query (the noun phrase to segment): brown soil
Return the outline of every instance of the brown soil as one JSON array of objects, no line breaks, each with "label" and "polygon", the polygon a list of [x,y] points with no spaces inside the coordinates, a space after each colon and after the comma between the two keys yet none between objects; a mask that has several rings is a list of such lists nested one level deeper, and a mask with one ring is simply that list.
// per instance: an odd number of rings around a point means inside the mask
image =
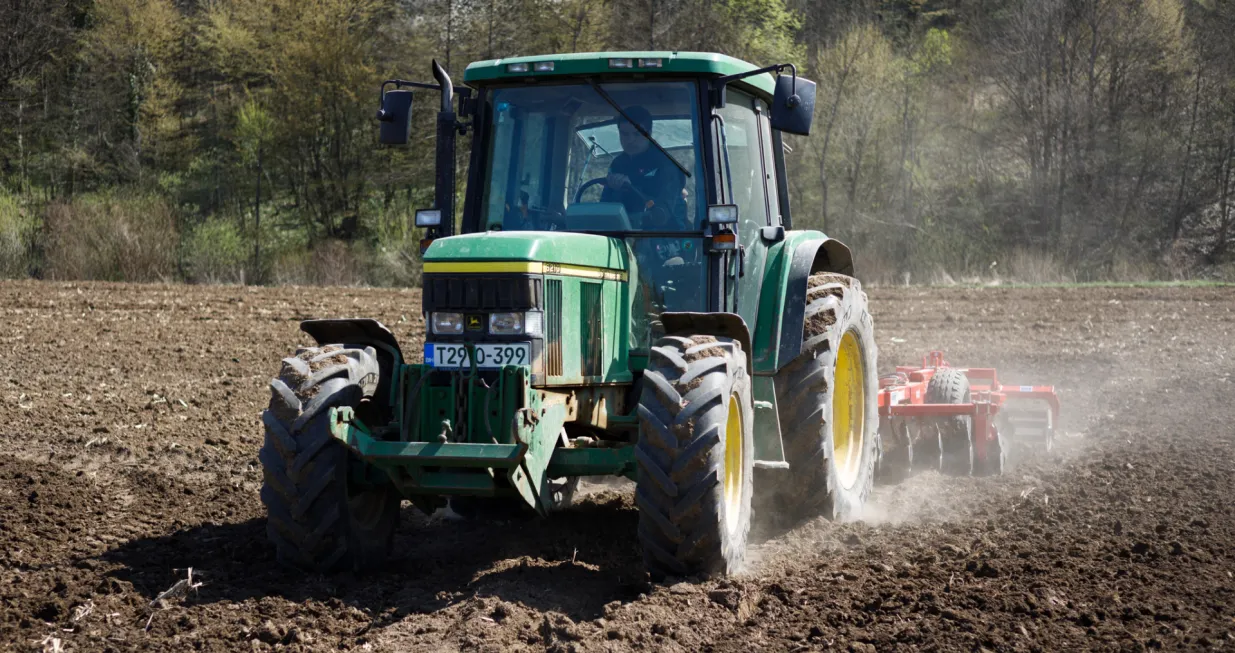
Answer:
[{"label": "brown soil", "polygon": [[[1019,649],[1042,650],[1235,647],[1235,362],[1235,293],[1228,289],[870,289],[883,371],[941,347],[956,364],[996,365],[1007,379],[1056,384],[1064,397],[1063,435],[1054,453],[1026,458],[1001,479],[956,479],[929,473],[877,490],[863,521],[849,524],[815,522],[757,537],[748,571],[735,579],[661,586],[646,583],[634,538],[636,519],[628,486],[592,486],[578,506],[550,520],[516,519],[502,523],[429,520],[407,507],[390,569],[370,576],[305,576],[278,568],[265,538],[259,490],[260,414],[279,361],[310,341],[297,330],[298,319],[329,316],[374,316],[391,327],[409,352],[420,351],[419,295],[416,291],[158,286],[0,282],[0,648],[86,650],[614,650]],[[151,602],[188,573],[201,587],[151,608]]]}]

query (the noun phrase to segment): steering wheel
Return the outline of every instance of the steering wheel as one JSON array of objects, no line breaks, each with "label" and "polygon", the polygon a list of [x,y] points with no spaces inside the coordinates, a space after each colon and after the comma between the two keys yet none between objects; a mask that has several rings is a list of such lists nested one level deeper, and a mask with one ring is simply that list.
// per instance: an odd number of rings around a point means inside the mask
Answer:
[{"label": "steering wheel", "polygon": [[599,177],[588,181],[581,185],[577,190],[575,194],[573,203],[577,204],[581,202],[583,194],[586,190],[595,185],[599,184],[603,184],[607,181],[607,177]]}]

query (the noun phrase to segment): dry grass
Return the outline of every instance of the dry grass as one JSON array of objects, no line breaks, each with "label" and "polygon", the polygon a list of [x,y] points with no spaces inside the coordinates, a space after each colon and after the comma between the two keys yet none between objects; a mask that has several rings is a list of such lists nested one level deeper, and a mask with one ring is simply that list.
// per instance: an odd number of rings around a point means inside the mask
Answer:
[{"label": "dry grass", "polygon": [[72,280],[86,279],[120,281],[166,281],[178,278],[176,255],[179,238],[173,208],[164,200],[148,196],[125,194],[104,194],[76,198],[67,202],[59,201],[47,206],[44,219],[45,245],[43,274],[45,278]]}]

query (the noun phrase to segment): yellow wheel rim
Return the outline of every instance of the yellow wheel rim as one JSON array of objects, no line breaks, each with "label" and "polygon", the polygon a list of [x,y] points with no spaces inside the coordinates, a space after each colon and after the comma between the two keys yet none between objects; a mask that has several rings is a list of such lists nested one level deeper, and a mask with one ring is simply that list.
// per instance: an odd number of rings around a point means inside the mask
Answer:
[{"label": "yellow wheel rim", "polygon": [[725,471],[724,481],[725,523],[727,530],[732,531],[736,529],[741,514],[745,467],[744,462],[744,433],[742,421],[742,414],[738,397],[734,394],[730,396],[725,431],[725,449],[724,453]]},{"label": "yellow wheel rim", "polygon": [[865,393],[864,382],[865,377],[861,349],[856,336],[853,332],[847,332],[842,338],[837,355],[832,397],[832,432],[834,447],[834,456],[841,486],[851,489],[859,475],[864,447]]}]

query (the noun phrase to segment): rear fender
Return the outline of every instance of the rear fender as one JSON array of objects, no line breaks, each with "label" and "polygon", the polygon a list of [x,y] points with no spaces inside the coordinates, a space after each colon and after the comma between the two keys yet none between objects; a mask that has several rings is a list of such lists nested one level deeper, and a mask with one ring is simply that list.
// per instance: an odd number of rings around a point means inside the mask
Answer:
[{"label": "rear fender", "polygon": [[801,352],[807,285],[810,275],[819,272],[832,272],[853,276],[854,270],[851,251],[844,244],[817,231],[794,231],[786,234],[785,240],[770,249],[761,295],[758,321],[753,338],[754,374],[759,375],[772,375],[794,359]]},{"label": "rear fender", "polygon": [[371,346],[377,351],[380,373],[379,381],[375,396],[389,398],[390,406],[394,405],[395,380],[398,370],[404,361],[400,347],[393,333],[379,321],[368,318],[353,318],[351,319],[319,319],[302,321],[300,325],[301,330],[313,338],[319,345],[340,344]]}]

